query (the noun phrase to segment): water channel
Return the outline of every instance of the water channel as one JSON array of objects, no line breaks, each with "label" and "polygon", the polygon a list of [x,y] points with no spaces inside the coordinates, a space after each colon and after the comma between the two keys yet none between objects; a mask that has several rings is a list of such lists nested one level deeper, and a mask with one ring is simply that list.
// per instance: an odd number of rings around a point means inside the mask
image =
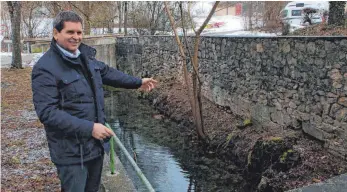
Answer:
[{"label": "water channel", "polygon": [[[226,160],[211,156],[207,156],[197,151],[192,151],[188,144],[190,139],[182,136],[182,132],[185,128],[179,127],[177,123],[171,121],[165,118],[157,118],[159,113],[146,100],[139,100],[134,92],[122,91],[112,91],[105,100],[105,109],[107,120],[131,155],[132,154],[136,162],[157,192],[174,192],[225,191],[244,191],[242,187],[244,183],[241,176],[240,171],[235,165]],[[137,191],[146,191],[145,187],[140,180],[123,153],[118,149],[115,150],[126,171],[136,187]]]}]

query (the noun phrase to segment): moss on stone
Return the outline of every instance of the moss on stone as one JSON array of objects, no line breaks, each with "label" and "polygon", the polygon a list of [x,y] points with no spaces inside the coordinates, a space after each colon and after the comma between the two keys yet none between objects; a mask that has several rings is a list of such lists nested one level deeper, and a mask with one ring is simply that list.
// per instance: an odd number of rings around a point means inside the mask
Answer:
[{"label": "moss on stone", "polygon": [[228,134],[226,141],[228,144],[230,142],[234,134],[233,133],[229,133],[231,134]]},{"label": "moss on stone", "polygon": [[250,166],[251,164],[252,152],[251,150],[248,154],[247,161],[247,165]]},{"label": "moss on stone", "polygon": [[269,141],[281,141],[284,139],[281,137],[271,137],[270,136]]},{"label": "moss on stone", "polygon": [[251,119],[245,119],[243,123],[246,127],[247,126],[251,124],[252,124]]},{"label": "moss on stone", "polygon": [[281,137],[271,137],[263,141],[262,145],[264,146],[262,147],[269,145],[277,144],[278,143],[283,142],[283,138]]},{"label": "moss on stone", "polygon": [[283,163],[286,161],[288,154],[288,153],[292,153],[293,151],[294,150],[290,149],[286,151],[280,156],[280,162]]},{"label": "moss on stone", "polygon": [[232,138],[234,135],[233,131],[232,133],[228,134],[228,135],[224,144],[223,145],[224,148],[226,148],[229,144],[232,139]]}]

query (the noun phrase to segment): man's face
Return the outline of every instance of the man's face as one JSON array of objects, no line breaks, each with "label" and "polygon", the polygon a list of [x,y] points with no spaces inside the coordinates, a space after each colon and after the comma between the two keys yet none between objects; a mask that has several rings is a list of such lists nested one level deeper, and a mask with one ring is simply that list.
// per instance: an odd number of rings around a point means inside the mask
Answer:
[{"label": "man's face", "polygon": [[64,28],[59,33],[54,27],[54,37],[58,44],[65,49],[73,53],[77,50],[82,40],[82,24],[79,22],[64,22]]}]

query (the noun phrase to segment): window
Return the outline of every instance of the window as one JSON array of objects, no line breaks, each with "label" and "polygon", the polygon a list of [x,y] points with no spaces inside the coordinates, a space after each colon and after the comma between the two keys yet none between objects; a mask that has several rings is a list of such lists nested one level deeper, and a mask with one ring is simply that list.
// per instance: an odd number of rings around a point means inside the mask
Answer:
[{"label": "window", "polygon": [[301,16],[302,11],[300,10],[292,10],[292,16]]},{"label": "window", "polygon": [[283,10],[281,13],[281,17],[284,18],[288,16],[288,10]]},{"label": "window", "polygon": [[304,7],[304,3],[298,3],[297,2],[296,7]]}]

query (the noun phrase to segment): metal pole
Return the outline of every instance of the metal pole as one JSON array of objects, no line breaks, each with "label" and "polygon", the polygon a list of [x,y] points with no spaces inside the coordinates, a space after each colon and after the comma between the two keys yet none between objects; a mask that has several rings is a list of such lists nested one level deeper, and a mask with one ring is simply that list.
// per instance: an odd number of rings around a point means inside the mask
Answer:
[{"label": "metal pole", "polygon": [[[113,138],[116,144],[119,145],[120,148],[124,153],[126,157],[130,162],[133,167],[140,178],[150,192],[155,192],[155,190],[154,189],[145,176],[142,172],[140,168],[138,167],[136,163],[133,159],[131,155],[129,154],[127,150],[118,138],[117,136],[113,136]],[[105,125],[110,129],[111,129],[110,125],[106,123]]]}]

